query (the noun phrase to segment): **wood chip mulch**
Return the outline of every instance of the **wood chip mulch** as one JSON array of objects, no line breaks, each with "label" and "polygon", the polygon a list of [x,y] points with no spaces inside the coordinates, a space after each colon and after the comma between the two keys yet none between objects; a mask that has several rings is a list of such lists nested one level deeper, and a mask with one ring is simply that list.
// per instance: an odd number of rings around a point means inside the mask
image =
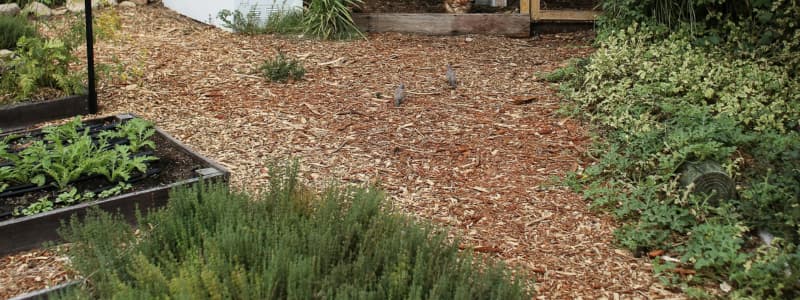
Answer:
[{"label": "wood chip mulch", "polygon": [[[568,59],[590,55],[591,32],[551,35],[523,39],[481,36],[433,37],[390,33],[369,35],[367,39],[341,42],[308,40],[273,36],[239,36],[199,24],[161,7],[144,7],[121,11],[123,29],[117,39],[98,42],[96,49],[98,63],[116,67],[100,80],[101,115],[131,112],[156,122],[158,126],[198,151],[231,169],[233,186],[255,190],[268,180],[267,167],[272,160],[300,159],[302,179],[319,188],[333,182],[362,184],[377,183],[386,190],[392,204],[399,210],[449,228],[463,237],[464,245],[530,272],[535,278],[535,287],[539,299],[614,299],[683,298],[656,283],[649,262],[612,246],[612,232],[617,224],[607,215],[590,211],[586,201],[558,183],[558,177],[589,164],[581,155],[590,142],[582,123],[555,113],[562,101],[548,85],[536,80],[537,75],[564,65]],[[72,277],[63,267],[65,259],[49,251],[37,250],[0,258],[0,299],[62,282]],[[300,60],[308,70],[304,80],[288,83],[271,83],[255,73],[259,64],[279,51]],[[460,84],[452,91],[445,80],[445,65],[451,62]],[[406,86],[406,101],[395,108],[392,97],[400,82]]]}]

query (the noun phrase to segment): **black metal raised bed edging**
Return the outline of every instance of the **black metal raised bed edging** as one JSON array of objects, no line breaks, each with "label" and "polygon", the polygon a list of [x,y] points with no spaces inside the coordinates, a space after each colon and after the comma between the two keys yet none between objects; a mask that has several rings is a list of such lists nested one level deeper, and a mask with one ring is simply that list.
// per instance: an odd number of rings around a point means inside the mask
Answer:
[{"label": "black metal raised bed edging", "polygon": [[71,281],[51,287],[34,291],[13,297],[8,300],[47,300],[55,297],[59,292],[66,291],[67,289],[80,284],[82,281]]},{"label": "black metal raised bed edging", "polygon": [[[156,134],[162,137],[185,154],[201,162],[206,167],[196,171],[196,177],[174,183],[145,190],[124,194],[97,201],[92,201],[58,209],[40,214],[12,219],[0,222],[0,255],[36,248],[49,241],[59,241],[57,230],[63,220],[68,220],[72,215],[83,216],[89,207],[98,207],[104,210],[121,213],[130,222],[134,222],[136,211],[146,211],[153,208],[164,206],[167,202],[170,190],[175,187],[197,183],[203,180],[211,180],[227,182],[229,178],[229,171],[220,165],[191,150],[160,129],[156,129]],[[115,116],[120,120],[135,118],[129,114]]]},{"label": "black metal raised bed edging", "polygon": [[4,132],[15,130],[46,121],[78,115],[85,115],[90,113],[89,108],[88,99],[86,95],[78,95],[76,96],[70,96],[58,99],[35,102],[23,102],[2,107],[0,107],[0,129]]}]

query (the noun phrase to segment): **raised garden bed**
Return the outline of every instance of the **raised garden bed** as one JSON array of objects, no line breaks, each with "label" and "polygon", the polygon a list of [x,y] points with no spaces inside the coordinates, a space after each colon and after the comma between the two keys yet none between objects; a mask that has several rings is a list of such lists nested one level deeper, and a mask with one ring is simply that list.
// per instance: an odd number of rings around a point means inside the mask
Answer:
[{"label": "raised garden bed", "polygon": [[[143,211],[166,204],[169,190],[177,186],[198,183],[202,178],[227,181],[229,173],[226,169],[194,152],[161,130],[152,129],[152,136],[142,140],[117,136],[109,138],[103,137],[105,132],[120,132],[133,121],[142,122],[132,115],[119,115],[113,117],[84,121],[76,131],[91,136],[91,142],[97,147],[124,153],[123,157],[132,161],[138,158],[147,168],[134,168],[125,176],[103,175],[93,171],[83,173],[72,180],[58,179],[54,176],[45,176],[24,182],[14,182],[3,187],[4,181],[0,183],[0,255],[37,247],[46,242],[58,240],[57,229],[61,222],[74,215],[82,216],[90,206],[110,211],[118,211],[134,222],[137,209]],[[0,135],[0,140],[13,135],[7,151],[20,153],[42,141],[47,134],[45,129],[20,132]],[[32,204],[41,203],[46,199],[52,210],[28,215],[32,210]],[[0,168],[9,166],[16,168],[13,162],[0,159]],[[151,140],[154,147],[133,147]],[[45,148],[53,148],[55,143],[48,139]],[[59,202],[59,198],[72,200]],[[116,192],[116,196],[107,196]]]},{"label": "raised garden bed", "polygon": [[80,115],[84,115],[89,114],[89,108],[87,96],[83,95],[75,95],[62,98],[42,101],[31,101],[22,102],[0,107],[0,128],[3,132],[20,129],[35,124],[47,121]]},{"label": "raised garden bed", "polygon": [[369,32],[402,32],[435,35],[484,34],[521,38],[530,37],[530,16],[521,14],[503,14],[481,13],[459,14],[435,13],[355,13],[352,18],[362,31]]}]

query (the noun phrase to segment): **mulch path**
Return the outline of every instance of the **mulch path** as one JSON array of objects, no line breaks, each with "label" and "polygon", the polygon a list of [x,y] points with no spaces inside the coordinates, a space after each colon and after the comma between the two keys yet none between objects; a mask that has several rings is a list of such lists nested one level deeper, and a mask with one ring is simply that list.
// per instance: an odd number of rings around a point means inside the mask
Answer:
[{"label": "mulch path", "polygon": [[[436,37],[389,33],[369,35],[366,39],[340,42],[306,40],[292,37],[235,35],[191,21],[164,8],[152,6],[120,11],[123,27],[117,38],[97,43],[97,63],[112,66],[98,84],[103,115],[132,112],[152,121],[192,148],[230,168],[234,187],[256,190],[268,180],[267,166],[273,161],[300,160],[302,178],[311,186],[322,187],[332,182],[381,185],[396,209],[449,228],[461,235],[464,245],[535,274],[537,299],[608,298],[682,298],[657,284],[648,261],[614,248],[611,236],[616,224],[609,216],[591,211],[581,196],[558,184],[558,177],[591,163],[581,157],[589,143],[586,130],[580,122],[557,114],[562,101],[548,84],[535,80],[537,75],[564,65],[568,59],[590,55],[592,34],[587,32],[518,39],[483,36]],[[38,250],[0,258],[0,298],[63,282],[72,275],[62,269],[65,259],[47,251]],[[259,64],[279,51],[300,60],[308,70],[304,80],[288,83],[273,83],[255,74]],[[445,79],[445,64],[452,63],[459,81],[458,89],[450,90]],[[391,96],[400,82],[406,86],[407,98],[401,106],[395,107]],[[43,268],[28,263],[41,257]]]}]

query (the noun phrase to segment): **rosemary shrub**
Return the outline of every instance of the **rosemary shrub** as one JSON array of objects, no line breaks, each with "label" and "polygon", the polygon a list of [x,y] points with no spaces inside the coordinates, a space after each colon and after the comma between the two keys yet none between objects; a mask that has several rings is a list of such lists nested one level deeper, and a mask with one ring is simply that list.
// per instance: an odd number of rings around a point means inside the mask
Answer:
[{"label": "rosemary shrub", "polygon": [[382,203],[383,193],[372,188],[329,189],[323,196],[311,195],[297,183],[296,165],[273,173],[268,190],[257,197],[229,190],[221,185],[201,185],[173,191],[167,208],[139,218],[141,234],[137,234],[121,217],[95,210],[83,223],[74,219],[60,231],[63,237],[75,245],[68,250],[75,268],[88,279],[90,288],[69,291],[64,298],[121,298],[144,299],[171,298],[202,299],[530,299],[531,295],[523,288],[521,278],[513,276],[498,263],[473,258],[468,251],[460,252],[456,243],[448,242],[445,232],[417,224],[407,217],[387,211]]}]

